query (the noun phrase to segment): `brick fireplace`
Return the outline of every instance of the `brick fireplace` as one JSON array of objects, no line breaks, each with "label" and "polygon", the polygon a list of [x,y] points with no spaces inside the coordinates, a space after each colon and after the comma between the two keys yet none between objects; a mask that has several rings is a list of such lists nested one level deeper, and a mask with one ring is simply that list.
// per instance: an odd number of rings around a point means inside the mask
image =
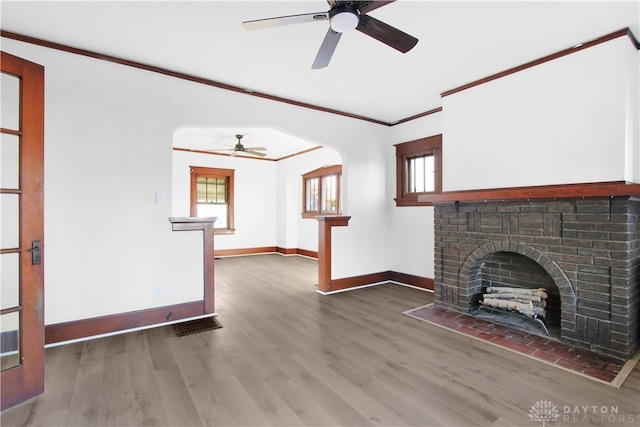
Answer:
[{"label": "brick fireplace", "polygon": [[543,287],[549,291],[548,319],[561,341],[606,354],[627,359],[640,347],[640,197],[640,184],[599,183],[492,190],[452,192],[426,196],[420,200],[433,202],[435,209],[435,306],[474,314],[486,286]]}]

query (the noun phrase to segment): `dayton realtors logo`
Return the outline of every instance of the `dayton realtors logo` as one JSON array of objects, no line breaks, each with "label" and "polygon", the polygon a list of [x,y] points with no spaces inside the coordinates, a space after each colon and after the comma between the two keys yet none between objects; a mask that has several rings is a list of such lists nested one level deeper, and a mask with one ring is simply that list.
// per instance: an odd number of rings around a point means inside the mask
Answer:
[{"label": "dayton realtors logo", "polygon": [[550,401],[546,400],[540,400],[531,406],[529,413],[529,417],[532,422],[538,422],[542,423],[542,427],[547,427],[547,424],[551,424],[561,420],[564,423],[573,423],[583,425],[586,423],[611,424],[625,424],[640,425],[640,416],[631,414],[621,413],[618,406],[596,405],[583,405],[573,406],[565,405],[560,408]]},{"label": "dayton realtors logo", "polygon": [[542,423],[542,427],[546,427],[546,423],[554,423],[560,416],[558,409],[551,401],[542,400],[535,403],[531,408],[529,412],[529,418],[533,421]]}]

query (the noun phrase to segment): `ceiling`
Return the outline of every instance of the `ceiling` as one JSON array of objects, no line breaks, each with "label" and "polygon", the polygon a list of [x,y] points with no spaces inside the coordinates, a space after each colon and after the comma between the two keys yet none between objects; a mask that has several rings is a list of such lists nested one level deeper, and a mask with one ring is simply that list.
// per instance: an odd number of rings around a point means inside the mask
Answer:
[{"label": "ceiling", "polygon": [[[391,123],[441,107],[441,93],[468,83],[627,27],[640,37],[640,5],[639,1],[465,1],[429,1],[399,0],[370,12],[371,16],[418,38],[416,47],[403,54],[357,31],[344,33],[328,67],[312,71],[311,66],[330,23],[322,21],[249,31],[241,26],[242,21],[296,14],[327,11],[330,6],[323,0],[283,1],[97,1],[43,2],[2,0],[1,5],[1,29],[8,31],[192,75],[278,97]],[[260,130],[253,129],[256,145],[268,146],[268,141],[259,139]],[[238,130],[228,130],[233,145]]]}]

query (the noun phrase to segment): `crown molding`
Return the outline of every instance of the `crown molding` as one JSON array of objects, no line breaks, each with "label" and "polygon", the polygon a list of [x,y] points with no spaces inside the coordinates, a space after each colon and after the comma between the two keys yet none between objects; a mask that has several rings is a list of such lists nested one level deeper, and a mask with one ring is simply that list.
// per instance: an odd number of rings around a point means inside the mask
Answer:
[{"label": "crown molding", "polygon": [[[368,117],[297,101],[224,83],[214,80],[175,71],[88,50],[82,49],[0,29],[0,36],[22,42],[83,56],[127,66],[205,85],[287,104],[299,107],[364,121],[390,127],[409,122],[433,114],[442,112],[442,106],[395,121],[387,122]],[[603,43],[624,36],[628,37],[636,50],[640,50],[640,43],[633,33],[629,28],[624,28],[589,41],[572,47],[480,79],[441,93],[442,98],[541,64]]]},{"label": "crown molding", "polygon": [[445,97],[504,77],[565,56],[584,50],[609,41],[624,36],[628,37],[636,50],[640,50],[640,44],[629,28],[624,28],[583,43],[579,43],[571,47],[529,62],[480,79],[441,93],[441,97]]},{"label": "crown molding", "polygon": [[367,117],[333,109],[322,107],[269,94],[242,87],[232,85],[206,78],[192,75],[138,62],[79,48],[74,47],[29,36],[4,30],[0,30],[0,36],[10,39],[43,47],[127,66],[168,76],[197,83],[251,96],[262,98],[295,106],[342,116],[386,126],[390,126],[390,123]]}]

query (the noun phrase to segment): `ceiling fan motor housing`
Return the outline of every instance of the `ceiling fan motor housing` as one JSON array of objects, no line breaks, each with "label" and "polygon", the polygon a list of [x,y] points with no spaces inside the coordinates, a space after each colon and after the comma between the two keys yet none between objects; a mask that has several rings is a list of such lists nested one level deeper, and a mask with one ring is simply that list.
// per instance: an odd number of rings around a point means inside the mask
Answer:
[{"label": "ceiling fan motor housing", "polygon": [[237,134],[236,137],[238,141],[235,147],[235,150],[238,151],[244,151],[244,147],[241,142],[243,135],[241,134]]},{"label": "ceiling fan motor housing", "polygon": [[331,28],[335,31],[341,33],[355,29],[359,23],[359,11],[355,7],[344,5],[342,6],[336,6],[329,11],[330,23]]}]

